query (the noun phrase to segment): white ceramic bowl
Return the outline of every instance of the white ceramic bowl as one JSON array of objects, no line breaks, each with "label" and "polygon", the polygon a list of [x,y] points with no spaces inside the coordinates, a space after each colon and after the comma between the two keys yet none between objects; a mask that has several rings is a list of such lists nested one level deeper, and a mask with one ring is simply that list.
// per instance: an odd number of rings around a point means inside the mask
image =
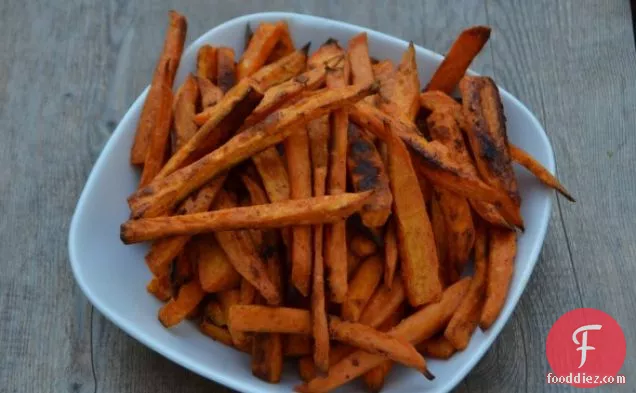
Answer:
[{"label": "white ceramic bowl", "polygon": [[[200,333],[194,324],[186,322],[172,329],[163,328],[156,318],[160,302],[146,292],[145,286],[151,276],[144,262],[147,245],[124,246],[119,239],[119,226],[129,215],[126,199],[137,187],[139,174],[129,163],[129,153],[138,119],[146,94],[147,88],[131,106],[103,150],[91,173],[80,198],[72,220],[69,236],[70,261],[77,282],[87,297],[100,312],[133,337],[173,361],[201,375],[243,392],[289,392],[299,381],[294,366],[287,365],[280,385],[268,384],[252,376],[249,357],[212,340]],[[530,277],[543,243],[551,208],[551,193],[523,169],[516,168],[522,200],[522,213],[527,229],[519,237],[514,276],[505,306],[497,322],[485,334],[478,329],[466,350],[455,355],[448,361],[430,360],[430,370],[438,377],[433,381],[427,381],[416,371],[396,367],[387,380],[383,392],[447,392],[463,379],[489,348],[509,318]],[[206,43],[232,47],[241,54],[245,27],[266,21],[287,20],[296,46],[311,41],[315,48],[330,37],[336,38],[345,46],[350,37],[365,30],[368,34],[371,55],[380,59],[389,58],[398,63],[407,42],[358,26],[311,16],[288,13],[259,13],[236,18],[216,27],[199,38],[185,52],[174,84],[179,85],[187,74],[194,70],[198,48]],[[510,140],[527,151],[553,173],[555,165],[552,148],[541,125],[527,108],[506,91],[501,90]],[[443,57],[422,47],[416,47],[418,65],[422,86],[427,82]],[[338,390],[342,392],[364,391],[359,382],[353,382]]]}]

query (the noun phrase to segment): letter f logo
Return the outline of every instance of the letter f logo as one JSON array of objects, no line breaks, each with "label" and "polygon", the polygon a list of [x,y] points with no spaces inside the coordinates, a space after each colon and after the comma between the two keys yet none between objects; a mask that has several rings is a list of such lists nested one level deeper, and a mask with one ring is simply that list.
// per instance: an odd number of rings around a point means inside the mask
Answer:
[{"label": "letter f logo", "polygon": [[[573,332],[572,339],[575,344],[580,345],[576,350],[581,352],[581,360],[580,365],[577,367],[580,368],[585,364],[586,360],[586,354],[588,350],[594,350],[597,348],[587,345],[588,339],[588,330],[601,330],[602,325],[586,325],[580,327]],[[582,332],[582,338],[581,342],[577,339],[577,335]]]}]

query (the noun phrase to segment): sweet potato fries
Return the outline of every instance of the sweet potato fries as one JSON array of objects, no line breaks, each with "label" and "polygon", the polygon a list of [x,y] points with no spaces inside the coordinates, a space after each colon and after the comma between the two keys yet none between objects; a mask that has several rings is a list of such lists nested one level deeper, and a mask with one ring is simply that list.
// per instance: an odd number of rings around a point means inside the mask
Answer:
[{"label": "sweet potato fries", "polygon": [[[119,228],[123,243],[153,242],[145,259],[152,275],[146,290],[164,304],[158,311],[158,320],[167,329],[187,319],[196,320],[203,335],[250,355],[252,375],[270,383],[280,382],[285,358],[297,361],[302,384],[295,389],[300,392],[328,392],[359,376],[371,391],[380,391],[395,362],[417,369],[426,379],[432,379],[425,357],[446,359],[469,346],[474,330],[491,328],[504,308],[515,271],[518,230],[522,230],[521,199],[512,163],[522,164],[544,184],[574,201],[563,185],[538,161],[508,140],[503,105],[496,84],[489,78],[464,75],[469,65],[488,40],[490,27],[477,26],[462,32],[422,93],[414,43],[407,46],[398,62],[370,57],[373,44],[365,32],[352,37],[345,48],[331,38],[309,53],[309,44],[296,49],[287,23],[270,21],[247,27],[243,52],[208,44],[198,47],[196,67],[172,92],[186,34],[186,18],[173,11],[164,44],[141,114],[130,157],[131,163],[142,167],[139,186],[127,200],[132,215]],[[450,95],[458,85],[462,102]]]}]

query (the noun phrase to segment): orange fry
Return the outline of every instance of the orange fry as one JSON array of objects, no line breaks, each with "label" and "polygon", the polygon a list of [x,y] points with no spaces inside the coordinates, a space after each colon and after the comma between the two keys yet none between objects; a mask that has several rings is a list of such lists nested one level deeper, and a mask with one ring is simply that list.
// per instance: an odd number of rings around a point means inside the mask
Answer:
[{"label": "orange fry", "polygon": [[484,330],[488,329],[495,321],[503,308],[512,278],[517,247],[516,231],[492,227],[489,231],[489,246],[488,265],[486,283],[486,294],[479,325]]},{"label": "orange fry", "polygon": [[479,53],[490,37],[491,28],[486,26],[475,26],[465,30],[460,34],[452,45],[448,53],[434,74],[431,80],[425,90],[430,91],[435,90],[439,90],[446,93],[451,93],[465,73],[473,60]]},{"label": "orange fry", "polygon": [[282,32],[282,26],[269,23],[260,23],[249,41],[249,42],[238,63],[236,73],[239,80],[251,75],[263,66],[277,43]]},{"label": "orange fry", "polygon": [[169,23],[162,51],[157,63],[151,84],[140,117],[131,151],[131,155],[130,160],[132,164],[139,165],[144,164],[151,138],[151,134],[157,125],[158,113],[161,109],[163,100],[162,96],[167,93],[163,92],[164,88],[171,89],[177,69],[179,65],[184,45],[187,28],[187,22],[185,17],[175,11],[169,11]]},{"label": "orange fry", "polygon": [[377,327],[398,310],[403,303],[406,297],[403,283],[401,277],[395,276],[390,287],[383,285],[379,286],[365,307],[359,319],[359,323],[373,327]]},{"label": "orange fry", "polygon": [[294,51],[294,44],[287,23],[284,21],[279,21],[276,25],[280,25],[281,33],[279,40],[276,44],[272,52],[269,56],[266,62],[268,64],[276,61],[286,56]]},{"label": "orange fry", "polygon": [[236,72],[235,55],[233,48],[223,47],[219,47],[217,50],[217,86],[225,93],[229,91],[237,82]]},{"label": "orange fry", "polygon": [[174,121],[173,152],[177,150],[196,133],[198,127],[193,120],[196,109],[196,102],[199,96],[199,90],[197,82],[194,76],[190,73],[184,83],[183,88],[176,101],[174,112]]},{"label": "orange fry", "polygon": [[373,294],[381,279],[383,270],[383,260],[378,256],[373,256],[366,259],[357,270],[349,284],[349,289],[345,300],[342,306],[342,315],[343,319],[354,322],[358,321],[364,308]]},{"label": "orange fry", "polygon": [[181,322],[191,312],[195,309],[203,298],[204,294],[197,280],[193,280],[183,285],[179,290],[178,295],[175,297],[162,307],[159,312],[159,320],[164,327],[171,327]]},{"label": "orange fry", "polygon": [[512,159],[526,168],[543,183],[549,187],[555,189],[571,202],[575,202],[575,200],[563,185],[550,172],[531,156],[526,152],[517,146],[510,144],[510,152]]},{"label": "orange fry", "polygon": [[163,166],[169,141],[170,133],[170,127],[172,119],[172,91],[168,85],[159,85],[160,92],[157,99],[161,102],[157,106],[157,112],[155,112],[154,127],[150,132],[149,139],[140,182],[140,187],[144,186],[154,179]]},{"label": "orange fry", "polygon": [[390,220],[387,224],[384,239],[384,255],[385,259],[384,282],[391,290],[394,274],[397,268],[398,256],[397,234],[394,220]]},{"label": "orange fry", "polygon": [[197,66],[196,64],[197,72],[196,70],[197,77],[205,79],[211,83],[215,83],[217,76],[217,48],[206,44],[199,48],[197,55]]}]

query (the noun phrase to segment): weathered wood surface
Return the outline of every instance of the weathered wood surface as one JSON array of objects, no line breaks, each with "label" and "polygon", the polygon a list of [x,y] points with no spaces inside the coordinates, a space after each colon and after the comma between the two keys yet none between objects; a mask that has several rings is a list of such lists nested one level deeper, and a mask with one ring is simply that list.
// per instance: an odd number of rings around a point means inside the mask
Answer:
[{"label": "weathered wood surface", "polygon": [[[115,1],[73,0],[54,2],[5,0],[0,5],[0,115],[3,139],[0,145],[0,317],[0,392],[227,392],[224,388],[181,368],[133,340],[92,309],[73,280],[68,261],[66,242],[71,214],[92,165],[111,132],[139,92],[149,83],[155,59],[161,45],[166,11],[175,4],[168,1]],[[471,24],[490,24],[494,30],[492,40],[473,68],[491,76],[530,107],[547,130],[555,150],[559,176],[579,201],[575,205],[556,198],[548,234],[540,261],[514,315],[491,350],[459,387],[460,392],[567,390],[562,386],[546,386],[545,338],[550,327],[559,316],[576,307],[596,307],[613,315],[624,328],[628,346],[627,358],[621,373],[627,376],[628,387],[636,382],[636,313],[632,312],[636,299],[636,202],[636,183],[632,161],[636,154],[636,55],[628,0],[538,0],[402,1],[398,2],[269,0],[236,2],[200,0],[177,4],[189,19],[189,41],[220,22],[246,13],[277,10],[295,11],[338,19],[367,26],[444,53],[460,29]],[[634,391],[626,386],[606,386],[604,391]]]}]

